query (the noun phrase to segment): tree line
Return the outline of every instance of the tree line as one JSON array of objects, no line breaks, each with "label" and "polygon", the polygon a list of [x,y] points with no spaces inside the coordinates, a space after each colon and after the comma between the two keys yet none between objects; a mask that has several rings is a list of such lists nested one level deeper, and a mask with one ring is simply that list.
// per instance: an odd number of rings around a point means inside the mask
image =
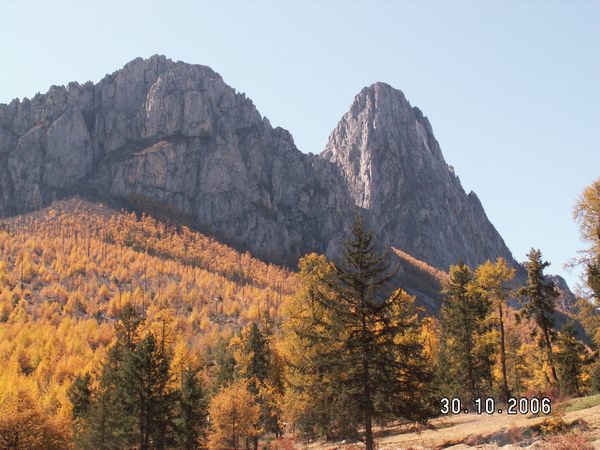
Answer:
[{"label": "tree line", "polygon": [[[73,280],[83,280],[81,272],[61,269],[69,265],[60,254],[61,245],[68,247],[75,237],[67,237],[65,245],[55,238],[51,247],[58,257],[53,261],[44,247],[32,248],[32,260],[14,259],[12,272],[0,264],[0,282],[19,294],[16,303],[3,302],[8,312],[0,327],[15,334],[42,317],[67,336],[78,323],[106,323],[106,337],[95,343],[89,364],[60,378],[55,369],[25,352],[6,353],[7,339],[0,348],[14,360],[10,370],[17,371],[22,390],[9,389],[12,374],[0,378],[0,404],[8,413],[0,417],[0,448],[34,448],[249,449],[283,446],[287,435],[310,441],[319,438],[361,440],[369,450],[375,448],[375,427],[399,422],[424,427],[439,413],[441,397],[460,397],[465,404],[484,396],[504,402],[510,397],[560,393],[576,396],[600,390],[600,367],[597,356],[600,333],[600,180],[586,190],[574,209],[589,247],[581,258],[587,291],[562,327],[556,323],[557,288],[544,272],[548,265],[539,250],[532,249],[525,264],[527,280],[519,286],[514,268],[501,258],[472,268],[460,261],[451,267],[442,287],[442,300],[439,318],[428,316],[410,293],[398,287],[398,270],[390,256],[379,252],[377,240],[358,216],[338,262],[313,253],[299,260],[299,272],[287,283],[280,307],[269,314],[242,312],[247,321],[227,325],[232,332],[222,333],[212,317],[210,327],[186,317],[185,303],[171,301],[177,289],[166,290],[159,282],[152,297],[142,291],[121,300],[109,315],[86,316],[86,297],[41,309],[32,301],[44,287],[41,276],[51,280],[51,271],[37,261],[50,260]],[[151,219],[143,218],[142,227],[131,217],[124,223],[135,226],[130,231],[115,229],[111,238],[135,252],[126,254],[138,266],[149,253],[151,239],[178,241],[177,232],[158,229]],[[176,251],[161,243],[164,270],[176,274],[170,280],[180,286],[198,282],[185,267],[175,269],[171,259]],[[47,386],[64,386],[67,403],[61,401],[60,389],[44,393],[44,404],[38,404],[34,393],[44,373],[52,380]],[[253,266],[263,269],[259,264],[247,261],[245,275],[234,279],[239,292],[256,277]],[[105,253],[112,261],[118,260],[113,242],[103,250],[92,239],[90,255]],[[16,247],[15,236],[4,230],[0,240],[4,252]],[[592,339],[586,346],[581,342],[574,318]],[[114,293],[103,291],[95,302],[117,301]],[[83,334],[73,345],[85,348]],[[261,275],[262,286],[268,286],[268,276]],[[229,271],[223,259],[221,274]],[[197,239],[187,230],[188,240]],[[25,245],[39,245],[24,239]],[[77,318],[67,322],[61,316]],[[200,343],[195,336],[207,336]],[[76,287],[71,280],[65,286]],[[118,286],[120,274],[113,281]]]}]

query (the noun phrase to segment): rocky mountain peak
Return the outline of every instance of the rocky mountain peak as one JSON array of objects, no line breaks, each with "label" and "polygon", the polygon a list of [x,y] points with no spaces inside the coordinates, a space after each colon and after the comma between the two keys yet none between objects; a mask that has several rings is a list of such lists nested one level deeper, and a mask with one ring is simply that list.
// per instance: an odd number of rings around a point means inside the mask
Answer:
[{"label": "rocky mountain peak", "polygon": [[429,122],[418,108],[413,108],[402,92],[385,83],[379,82],[364,88],[355,98],[349,110],[342,118],[330,136],[328,144],[321,156],[339,165],[348,181],[355,205],[365,208],[374,208],[382,199],[381,188],[386,189],[381,182],[389,188],[396,188],[385,181],[391,175],[393,181],[405,171],[402,164],[419,159],[419,164],[427,164],[427,171],[432,164],[447,170],[439,145],[435,139]]},{"label": "rocky mountain peak", "polygon": [[460,258],[472,265],[497,256],[512,257],[474,194],[466,195],[452,169],[445,162],[429,122],[418,108],[412,107],[402,92],[382,82],[362,89],[333,132],[322,155],[301,154],[288,131],[273,127],[257,110],[250,99],[232,89],[209,67],[176,62],[158,54],[147,59],[137,58],[99,82],[53,87],[46,94],[0,106],[0,216],[14,215],[44,207],[56,200],[80,194],[141,209],[158,207],[177,214],[202,231],[268,261],[291,264],[310,250],[339,256],[339,245],[358,206],[385,246],[396,247],[444,271]]},{"label": "rocky mountain peak", "polygon": [[375,231],[384,237],[385,242],[400,248],[438,268],[445,270],[461,256],[468,264],[475,265],[494,255],[501,256],[513,261],[510,253],[499,235],[487,218],[479,200],[474,193],[466,195],[453,168],[446,164],[429,121],[418,108],[412,107],[402,92],[384,83],[375,83],[361,91],[333,131],[321,156],[340,168],[355,204],[369,211]]}]

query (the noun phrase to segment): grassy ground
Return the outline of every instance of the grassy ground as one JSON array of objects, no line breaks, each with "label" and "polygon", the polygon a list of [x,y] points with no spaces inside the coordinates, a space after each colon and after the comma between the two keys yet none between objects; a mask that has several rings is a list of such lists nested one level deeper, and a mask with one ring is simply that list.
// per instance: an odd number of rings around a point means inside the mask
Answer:
[{"label": "grassy ground", "polygon": [[[600,449],[600,394],[570,400],[553,408],[554,415],[534,417],[529,416],[497,414],[493,415],[481,415],[469,414],[437,419],[432,422],[437,430],[424,430],[419,433],[405,426],[377,431],[377,448],[382,450],[403,449],[421,450],[426,449],[443,449],[450,448],[454,450],[475,448],[480,449],[552,449],[577,450]],[[358,443],[330,443],[320,442],[309,445],[297,445],[296,449],[329,450],[351,450],[365,448]]]},{"label": "grassy ground", "polygon": [[571,400],[567,402],[568,404],[566,410],[567,413],[574,412],[600,405],[600,394],[591,396],[576,398]]}]

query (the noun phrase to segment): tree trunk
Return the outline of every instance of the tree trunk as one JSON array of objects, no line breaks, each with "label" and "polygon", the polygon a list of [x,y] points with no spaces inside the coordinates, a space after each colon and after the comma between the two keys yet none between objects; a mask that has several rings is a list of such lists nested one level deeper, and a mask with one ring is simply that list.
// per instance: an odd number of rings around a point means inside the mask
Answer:
[{"label": "tree trunk", "polygon": [[547,356],[550,367],[553,380],[555,384],[558,382],[558,378],[554,364],[553,353],[550,339],[550,335],[547,327],[544,327],[544,337],[546,344]]},{"label": "tree trunk", "polygon": [[503,381],[503,394],[505,398],[503,400],[507,401],[510,396],[510,391],[508,387],[507,373],[506,364],[506,356],[505,337],[505,333],[503,319],[503,312],[502,303],[499,303],[499,320],[500,324],[501,346],[501,361]]},{"label": "tree trunk", "polygon": [[470,402],[474,402],[475,398],[473,398],[477,395],[476,390],[476,386],[474,370],[474,366],[472,358],[472,350],[473,346],[470,326],[470,322],[466,311],[463,305],[463,314],[465,333],[465,349],[467,353],[467,370],[468,380],[471,397],[469,400]]},{"label": "tree trunk", "polygon": [[367,326],[365,309],[364,305],[365,301],[363,293],[361,301],[363,307],[362,318],[362,331],[363,353],[363,380],[364,398],[365,440],[366,450],[373,450],[372,417],[372,404],[370,384],[370,372],[369,368],[370,360],[370,352],[367,340]]}]

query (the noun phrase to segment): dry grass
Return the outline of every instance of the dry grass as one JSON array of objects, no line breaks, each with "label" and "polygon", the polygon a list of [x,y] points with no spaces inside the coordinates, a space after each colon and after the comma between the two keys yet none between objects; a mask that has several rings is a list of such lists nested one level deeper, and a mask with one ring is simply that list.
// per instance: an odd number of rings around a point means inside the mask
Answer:
[{"label": "dry grass", "polygon": [[552,450],[593,450],[594,446],[584,437],[582,435],[568,434],[563,434],[551,438],[544,442],[546,448]]},{"label": "dry grass", "polygon": [[[562,414],[557,417],[540,417],[497,415],[462,415],[433,420],[433,424],[437,426],[437,430],[423,430],[417,433],[405,427],[399,426],[387,431],[394,433],[389,435],[382,433],[378,435],[378,449],[382,450],[413,449],[418,450],[451,448],[456,450],[469,448],[514,450],[520,448],[528,448],[533,450],[550,449],[560,450],[564,449],[585,450],[600,447],[600,405]],[[350,450],[350,446],[339,443],[329,444],[321,442],[308,447],[298,446],[296,448],[307,448],[323,450]],[[546,426],[545,434],[541,433],[542,424]],[[594,401],[581,399],[584,404]]]}]

